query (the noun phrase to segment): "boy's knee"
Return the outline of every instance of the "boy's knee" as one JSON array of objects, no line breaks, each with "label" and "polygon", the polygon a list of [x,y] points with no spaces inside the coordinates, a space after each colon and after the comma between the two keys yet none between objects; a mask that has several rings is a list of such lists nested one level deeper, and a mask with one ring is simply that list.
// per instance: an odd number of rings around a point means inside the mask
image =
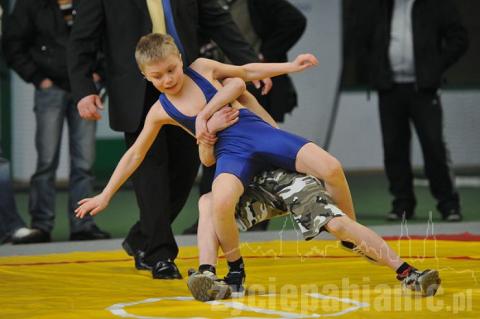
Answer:
[{"label": "boy's knee", "polygon": [[342,236],[346,234],[348,226],[347,224],[350,222],[349,218],[344,216],[345,217],[337,217],[330,220],[326,226],[327,230],[333,235],[338,236]]},{"label": "boy's knee", "polygon": [[205,194],[200,197],[198,203],[199,209],[199,213],[202,214],[208,213],[210,211],[211,201],[211,194],[209,193],[207,194]]},{"label": "boy's knee", "polygon": [[234,210],[237,200],[234,196],[230,196],[226,194],[223,194],[219,196],[214,196],[212,199],[213,212],[216,214],[221,213],[226,210]]}]

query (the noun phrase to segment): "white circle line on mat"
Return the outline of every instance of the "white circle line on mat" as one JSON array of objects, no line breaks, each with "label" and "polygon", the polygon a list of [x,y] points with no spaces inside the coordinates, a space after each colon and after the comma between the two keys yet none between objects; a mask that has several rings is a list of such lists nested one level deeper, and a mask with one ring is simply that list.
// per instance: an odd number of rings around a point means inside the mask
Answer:
[{"label": "white circle line on mat", "polygon": [[[347,298],[340,298],[316,293],[306,294],[314,299],[329,300],[334,300],[343,303],[352,305],[352,306],[339,312],[324,314],[318,314],[314,313],[308,315],[297,313],[280,311],[276,310],[250,306],[244,304],[240,302],[224,301],[219,300],[207,302],[207,304],[214,305],[223,306],[237,310],[254,312],[266,315],[278,315],[278,318],[299,319],[326,317],[334,317],[343,315],[347,313],[355,311],[365,307],[369,307],[368,303],[361,302]],[[115,315],[124,318],[147,319],[170,319],[175,317],[160,317],[142,316],[129,313],[125,308],[142,304],[154,303],[166,300],[176,300],[181,302],[190,301],[194,301],[194,297],[184,296],[179,296],[175,297],[170,297],[150,298],[139,301],[124,303],[118,303],[106,308],[110,312]],[[263,318],[261,317],[241,317],[242,319]],[[192,317],[189,319],[206,319],[206,317]],[[263,295],[263,297],[277,295],[275,294]],[[229,319],[235,319],[240,317],[230,317]]]}]

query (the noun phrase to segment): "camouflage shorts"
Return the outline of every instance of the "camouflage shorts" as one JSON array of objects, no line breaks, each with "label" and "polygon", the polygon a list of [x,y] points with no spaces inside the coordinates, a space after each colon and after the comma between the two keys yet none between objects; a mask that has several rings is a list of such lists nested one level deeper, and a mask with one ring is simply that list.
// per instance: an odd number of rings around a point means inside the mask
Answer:
[{"label": "camouflage shorts", "polygon": [[265,171],[255,177],[253,183],[249,185],[236,207],[236,222],[240,230],[246,230],[258,223],[273,218],[290,214],[300,230],[305,240],[309,240],[318,235],[332,218],[345,215],[333,202],[330,196],[327,192],[322,182],[314,177],[286,171],[282,169],[277,169],[270,171]]}]

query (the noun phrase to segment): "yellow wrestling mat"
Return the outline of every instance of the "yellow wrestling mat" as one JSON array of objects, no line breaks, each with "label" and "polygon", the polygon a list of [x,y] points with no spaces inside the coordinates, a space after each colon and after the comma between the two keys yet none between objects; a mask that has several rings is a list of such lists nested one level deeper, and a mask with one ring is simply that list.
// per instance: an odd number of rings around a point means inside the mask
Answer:
[{"label": "yellow wrestling mat", "polygon": [[[0,257],[0,318],[192,318],[312,318],[336,316],[343,318],[480,318],[480,241],[394,240],[389,242],[395,250],[418,268],[434,268],[439,270],[442,278],[442,286],[435,297],[422,298],[402,290],[399,283],[389,269],[372,264],[340,248],[335,241],[288,242],[282,241],[242,244],[242,252],[246,261],[248,294],[242,298],[203,303],[192,300],[186,285],[186,280],[152,280],[150,272],[135,270],[131,259],[122,251],[57,254],[25,257]],[[187,269],[197,266],[197,250],[193,247],[183,247],[176,262],[182,273],[186,275]],[[220,259],[218,273],[223,276],[226,271],[225,260]]]}]

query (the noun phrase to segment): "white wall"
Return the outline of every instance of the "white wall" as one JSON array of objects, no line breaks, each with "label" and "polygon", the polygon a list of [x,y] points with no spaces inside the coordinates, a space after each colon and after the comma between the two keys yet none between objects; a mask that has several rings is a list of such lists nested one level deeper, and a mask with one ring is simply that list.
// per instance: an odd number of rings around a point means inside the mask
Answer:
[{"label": "white wall", "polygon": [[293,110],[291,114],[286,116],[285,121],[281,128],[297,133],[323,145],[336,91],[336,86],[339,78],[341,58],[341,1],[335,0],[294,0],[290,1],[307,17],[307,29],[298,43],[289,53],[290,60],[300,53],[314,53],[319,60],[319,66],[303,73],[291,75],[298,93],[299,106]]},{"label": "white wall", "polygon": [[[375,169],[383,167],[382,145],[376,94],[372,94],[368,101],[365,92],[352,92],[341,94],[339,110],[331,144],[330,152],[340,159],[346,168],[353,169]],[[468,91],[445,91],[441,95],[444,119],[444,135],[454,167],[480,167],[480,118],[480,90],[470,90]],[[423,166],[423,159],[417,138],[414,133],[412,148],[412,163],[416,166]]]}]

